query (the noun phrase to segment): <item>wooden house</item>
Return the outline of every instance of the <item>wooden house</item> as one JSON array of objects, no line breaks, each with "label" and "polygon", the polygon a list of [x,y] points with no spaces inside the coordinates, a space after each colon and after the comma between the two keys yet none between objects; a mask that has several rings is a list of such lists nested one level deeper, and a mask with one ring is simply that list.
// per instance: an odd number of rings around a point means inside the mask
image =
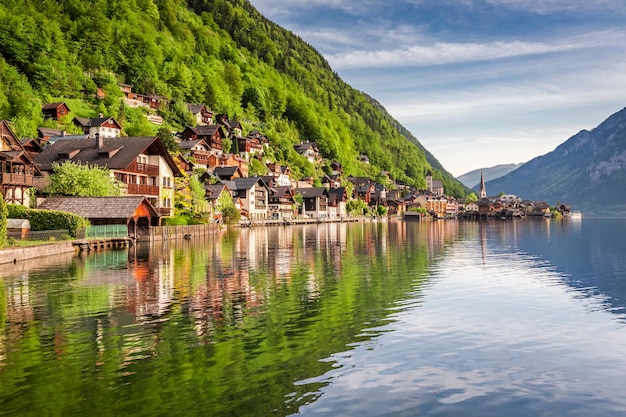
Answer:
[{"label": "wooden house", "polygon": [[100,137],[109,138],[119,137],[122,129],[121,125],[112,117],[105,117],[101,115],[96,118],[83,118],[75,117],[73,120],[74,124],[82,129],[84,133],[93,138],[99,135]]},{"label": "wooden house", "polygon": [[316,159],[320,158],[319,146],[317,142],[311,142],[307,141],[298,145],[294,145],[294,149],[299,153],[307,158],[309,162],[314,163]]},{"label": "wooden house", "polygon": [[294,193],[291,186],[278,186],[269,188],[268,209],[269,218],[274,219],[281,219],[288,220],[293,218],[295,206]]},{"label": "wooden house", "polygon": [[43,173],[37,166],[31,156],[18,139],[6,121],[0,119],[0,190],[4,198],[7,203],[18,204],[26,206],[30,206],[31,201],[29,188],[33,187],[36,179],[43,177]]},{"label": "wooden house", "polygon": [[45,119],[59,120],[61,118],[69,114],[70,110],[65,102],[56,102],[52,103],[48,103],[42,106],[42,112]]},{"label": "wooden house", "polygon": [[306,188],[300,188],[293,190],[297,194],[301,194],[303,201],[301,209],[301,214],[306,217],[313,218],[328,218],[328,190],[324,187],[308,187]]},{"label": "wooden house", "polygon": [[221,180],[231,181],[238,178],[243,178],[241,171],[238,166],[221,166],[213,168],[213,175],[217,177]]},{"label": "wooden house", "polygon": [[204,140],[210,147],[212,154],[221,155],[223,151],[223,140],[228,137],[223,127],[219,125],[210,125],[208,126],[204,126],[188,127],[183,131],[181,135],[184,140]]},{"label": "wooden house", "polygon": [[173,216],[174,188],[174,177],[183,175],[176,163],[158,137],[129,137],[107,138],[99,137],[79,140],[60,140],[48,146],[39,154],[35,160],[45,172],[49,173],[53,172],[53,164],[70,161],[81,164],[108,168],[112,176],[125,186],[127,195],[146,196],[161,216]]},{"label": "wooden house", "polygon": [[196,122],[196,126],[207,126],[213,124],[213,112],[207,108],[204,104],[197,104],[187,103],[187,108],[191,113]]},{"label": "wooden house", "polygon": [[191,162],[192,162],[195,168],[200,168],[209,169],[209,157],[212,155],[210,146],[206,143],[204,139],[190,139],[188,140],[183,140],[179,142],[179,147],[183,155]]}]

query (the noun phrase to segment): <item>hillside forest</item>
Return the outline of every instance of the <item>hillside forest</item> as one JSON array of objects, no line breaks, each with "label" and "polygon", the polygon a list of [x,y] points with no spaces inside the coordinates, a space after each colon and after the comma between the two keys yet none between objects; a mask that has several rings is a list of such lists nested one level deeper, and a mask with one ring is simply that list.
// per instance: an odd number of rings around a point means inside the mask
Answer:
[{"label": "hillside forest", "polygon": [[[240,120],[246,132],[257,128],[270,139],[269,160],[290,166],[295,176],[322,176],[325,167],[314,166],[294,151],[293,145],[307,140],[317,142],[324,157],[341,163],[346,175],[378,178],[386,170],[392,179],[425,188],[425,171],[432,169],[436,179],[442,180],[447,194],[461,197],[468,190],[452,177],[424,147],[374,100],[343,82],[318,52],[297,36],[266,19],[246,0],[5,0],[0,5],[0,112],[0,119],[11,120],[18,137],[35,137],[38,128],[54,122],[44,120],[40,109],[45,102],[65,101],[71,106],[72,116],[93,117],[100,113],[115,117],[122,125],[126,136],[156,135],[159,127],[179,131],[194,123],[185,103],[203,103],[216,113],[225,113],[233,120]],[[158,112],[165,124],[157,127],[146,118],[148,109],[124,107],[119,83],[130,84],[136,93],[165,96],[171,104]],[[368,155],[370,164],[359,162],[359,155]],[[61,123],[71,132],[72,124],[69,118]]]}]

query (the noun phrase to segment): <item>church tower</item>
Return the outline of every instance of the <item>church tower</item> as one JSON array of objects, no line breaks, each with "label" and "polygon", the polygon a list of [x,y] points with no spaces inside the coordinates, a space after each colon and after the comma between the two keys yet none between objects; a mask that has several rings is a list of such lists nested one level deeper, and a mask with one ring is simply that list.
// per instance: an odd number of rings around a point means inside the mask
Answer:
[{"label": "church tower", "polygon": [[431,192],[433,191],[433,183],[432,172],[429,170],[428,170],[425,177],[426,181],[426,186],[428,191]]},{"label": "church tower", "polygon": [[484,178],[482,170],[481,171],[481,177],[480,184],[479,197],[480,199],[488,197],[487,196],[485,184]]}]

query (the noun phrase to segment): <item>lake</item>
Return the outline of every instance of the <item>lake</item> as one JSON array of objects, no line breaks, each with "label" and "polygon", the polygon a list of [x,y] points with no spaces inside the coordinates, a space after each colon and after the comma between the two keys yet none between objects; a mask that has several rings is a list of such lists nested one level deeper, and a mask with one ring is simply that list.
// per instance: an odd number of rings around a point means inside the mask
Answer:
[{"label": "lake", "polygon": [[0,416],[293,416],[626,416],[626,311],[626,219],[585,219],[576,221],[530,220],[475,222],[458,221],[359,223],[221,230],[217,236],[99,252],[83,256],[46,258],[32,264],[2,265],[0,283]]}]

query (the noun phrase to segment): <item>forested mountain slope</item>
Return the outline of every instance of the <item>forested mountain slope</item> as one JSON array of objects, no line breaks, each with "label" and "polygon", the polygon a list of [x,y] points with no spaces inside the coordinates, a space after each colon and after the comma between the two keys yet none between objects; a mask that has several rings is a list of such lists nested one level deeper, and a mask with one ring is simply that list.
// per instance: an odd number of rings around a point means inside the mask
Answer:
[{"label": "forested mountain slope", "polygon": [[624,190],[626,186],[626,108],[611,116],[592,131],[583,130],[570,138],[551,152],[527,162],[523,166],[507,175],[486,183],[488,194],[494,195],[501,191],[536,200],[544,200],[553,205],[559,202],[572,204],[575,209],[582,210],[587,214],[623,216],[626,212],[626,194]]},{"label": "forested mountain slope", "polygon": [[[19,137],[34,136],[38,126],[45,125],[41,113],[41,104],[52,101],[69,100],[75,116],[89,116],[104,113],[121,121],[126,135],[156,134],[157,126],[147,122],[139,110],[123,107],[118,83],[130,84],[137,93],[162,95],[170,100],[169,108],[160,112],[168,128],[179,130],[191,122],[185,103],[204,103],[216,113],[226,113],[230,118],[241,121],[245,130],[258,129],[269,137],[272,148],[269,159],[290,165],[296,175],[319,175],[324,169],[314,167],[293,150],[293,144],[306,140],[318,142],[324,157],[341,162],[346,174],[375,177],[388,170],[392,177],[413,185],[425,186],[424,173],[431,167],[418,141],[409,141],[368,98],[342,81],[318,52],[295,35],[264,18],[245,0],[11,0],[0,3],[0,104],[0,118],[12,120]],[[447,182],[457,195],[464,193],[461,184],[449,178]],[[434,167],[435,177],[449,177],[440,167]],[[103,101],[95,98],[98,87],[107,95]],[[370,165],[358,162],[361,154],[368,155]]]}]

